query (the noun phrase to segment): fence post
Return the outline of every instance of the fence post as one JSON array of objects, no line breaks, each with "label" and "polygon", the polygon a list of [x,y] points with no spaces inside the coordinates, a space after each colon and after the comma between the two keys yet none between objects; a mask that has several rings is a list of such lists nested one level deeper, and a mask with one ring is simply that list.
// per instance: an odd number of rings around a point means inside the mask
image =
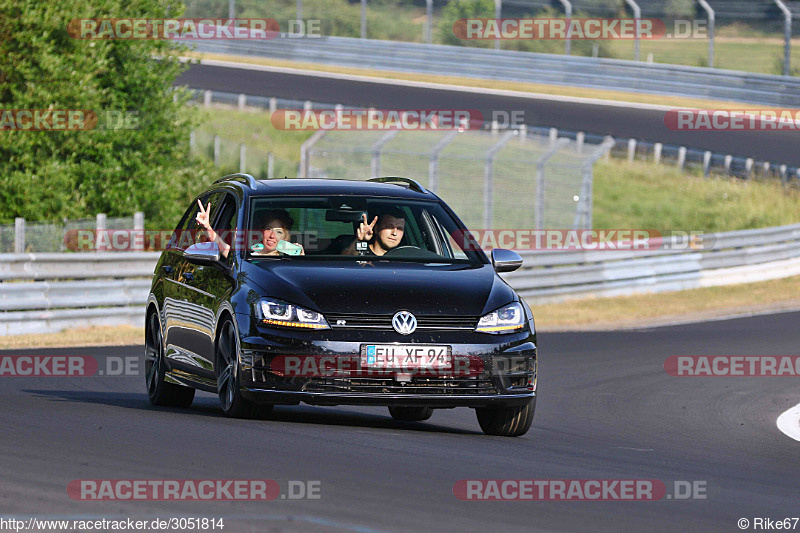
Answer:
[{"label": "fence post", "polygon": [[305,178],[309,176],[310,163],[308,155],[309,155],[309,151],[325,134],[327,130],[319,129],[310,138],[301,145],[300,163],[299,170],[299,178]]},{"label": "fence post", "polygon": [[633,0],[625,0],[627,4],[631,7],[634,13],[635,25],[635,37],[634,58],[635,62],[640,60],[640,42],[641,26],[640,28],[641,20],[641,10],[638,4]]},{"label": "fence post", "polygon": [[367,20],[366,16],[367,0],[361,0],[361,26],[360,35],[361,39],[367,39]]},{"label": "fence post", "polygon": [[242,142],[239,147],[239,173],[246,173],[246,145]]},{"label": "fence post", "polygon": [[484,229],[491,229],[493,226],[493,162],[495,156],[499,151],[507,142],[510,138],[514,136],[515,131],[511,130],[506,130],[498,141],[485,153],[484,176]]},{"label": "fence post", "polygon": [[235,18],[235,0],[229,0],[228,5],[229,3],[228,10],[228,18],[231,19]]},{"label": "fence post", "polygon": [[[133,247],[134,251],[144,251],[144,212],[138,211],[134,213],[133,222],[134,235],[133,242]],[[137,238],[139,234],[143,235],[141,239]]]},{"label": "fence post", "polygon": [[[502,0],[494,0],[495,6],[495,19],[500,19],[502,15],[501,16],[502,10]],[[499,51],[500,47],[500,40],[495,38],[494,45],[494,49]]]},{"label": "fence post", "polygon": [[214,164],[216,167],[220,167],[220,162],[221,140],[219,135],[214,135]]},{"label": "fence post", "polygon": [[274,171],[274,155],[271,151],[269,152],[268,153],[268,160],[267,179],[273,179]]},{"label": "fence post", "polygon": [[538,160],[536,170],[536,191],[535,216],[535,229],[544,229],[544,214],[545,192],[545,165],[548,159],[554,155],[562,146],[569,143],[569,139],[562,138],[549,148]]},{"label": "fence post", "polygon": [[[572,3],[568,0],[559,0],[564,7],[567,20],[572,17]],[[571,41],[569,31],[565,40],[565,55],[571,55]],[[569,25],[566,26],[569,28]]]},{"label": "fence post", "polygon": [[20,254],[25,252],[26,247],[25,224],[25,219],[22,217],[15,217],[15,230],[14,253]]},{"label": "fence post", "polygon": [[784,0],[773,0],[782,12],[784,16],[784,35],[785,39],[784,52],[784,63],[783,76],[789,76],[791,72],[791,48],[792,26],[792,14],[783,1]]},{"label": "fence post", "polygon": [[428,44],[432,44],[432,28],[433,6],[433,0],[426,0],[426,15],[425,38],[425,42]]},{"label": "fence post", "polygon": [[303,10],[302,0],[296,0],[296,20],[302,20]]},{"label": "fence post", "polygon": [[384,145],[389,142],[392,138],[398,134],[400,130],[391,130],[386,133],[377,141],[372,146],[371,177],[380,177],[380,163],[381,151]]},{"label": "fence post", "polygon": [[715,23],[715,13],[706,0],[698,0],[699,3],[706,12],[708,16],[709,45],[708,50],[708,65],[710,68],[714,68],[714,45]]},{"label": "fence post", "polygon": [[96,216],[96,232],[97,236],[96,243],[96,251],[101,252],[106,251],[105,242],[107,238],[106,229],[106,214],[102,213],[98,213]]},{"label": "fence post", "polygon": [[439,179],[439,155],[445,148],[458,134],[458,130],[452,130],[445,134],[445,135],[432,149],[429,157],[428,172],[428,188],[431,192],[436,193],[438,189]]}]

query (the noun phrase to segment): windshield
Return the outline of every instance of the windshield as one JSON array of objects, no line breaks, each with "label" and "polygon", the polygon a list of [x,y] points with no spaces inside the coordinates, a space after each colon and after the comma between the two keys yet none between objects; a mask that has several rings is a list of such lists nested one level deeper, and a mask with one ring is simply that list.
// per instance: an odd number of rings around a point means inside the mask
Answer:
[{"label": "windshield", "polygon": [[255,197],[251,199],[245,245],[248,260],[282,259],[362,261],[366,260],[405,261],[447,263],[486,263],[485,256],[473,247],[465,245],[459,237],[465,231],[438,202],[395,199],[388,200],[349,196],[325,197]]}]

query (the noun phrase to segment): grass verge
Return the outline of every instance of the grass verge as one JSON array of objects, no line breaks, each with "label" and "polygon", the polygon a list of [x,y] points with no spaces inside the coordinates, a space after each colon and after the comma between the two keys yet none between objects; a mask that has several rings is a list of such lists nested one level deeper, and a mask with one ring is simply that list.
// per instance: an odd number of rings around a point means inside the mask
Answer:
[{"label": "grass verge", "polygon": [[132,326],[96,326],[98,327],[72,329],[54,333],[17,335],[13,336],[0,336],[0,350],[32,348],[43,348],[89,346],[115,346],[144,344],[144,328]]}]

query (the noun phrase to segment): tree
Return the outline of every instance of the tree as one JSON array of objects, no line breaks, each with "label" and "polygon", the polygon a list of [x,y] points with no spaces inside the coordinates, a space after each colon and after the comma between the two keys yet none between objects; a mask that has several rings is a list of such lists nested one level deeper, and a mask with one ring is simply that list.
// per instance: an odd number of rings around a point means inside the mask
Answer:
[{"label": "tree", "polygon": [[[189,133],[196,119],[187,103],[188,93],[170,88],[184,67],[177,55],[186,48],[170,40],[137,40],[75,39],[67,32],[70,21],[83,18],[167,18],[179,16],[178,2],[164,3],[157,0],[65,0],[47,3],[36,0],[0,0],[0,108],[19,110],[93,110],[101,119],[96,129],[73,131],[0,131],[0,221],[7,222],[18,216],[39,220],[90,216],[101,211],[113,216],[127,215],[141,209],[151,224],[171,224],[187,204],[189,182],[207,182],[210,178],[206,169],[194,171],[188,148]],[[126,124],[103,120],[113,112],[134,118],[126,125],[137,129],[112,129]]]}]

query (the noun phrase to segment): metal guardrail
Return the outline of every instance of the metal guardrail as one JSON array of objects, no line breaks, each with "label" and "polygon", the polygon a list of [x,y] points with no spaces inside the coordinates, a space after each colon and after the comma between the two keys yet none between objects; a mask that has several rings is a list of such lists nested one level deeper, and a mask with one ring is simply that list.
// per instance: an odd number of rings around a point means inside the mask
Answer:
[{"label": "metal guardrail", "polygon": [[550,84],[698,98],[707,98],[790,107],[800,107],[800,78],[675,65],[645,63],[627,60],[605,59],[466,47],[337,37],[279,38],[266,41],[194,41],[198,51],[223,54],[256,56],[293,61],[384,70]]},{"label": "metal guardrail", "polygon": [[[520,270],[502,275],[522,296],[529,298],[532,304],[588,296],[611,296],[653,292],[661,292],[774,279],[800,274],[800,224],[786,226],[704,235],[703,242],[712,244],[709,248],[685,251],[665,249],[642,251],[530,251],[522,253],[524,261]],[[120,252],[115,254],[93,253],[51,254],[0,254],[0,336],[27,333],[40,333],[90,325],[126,323],[143,326],[144,307],[159,252]]]}]

